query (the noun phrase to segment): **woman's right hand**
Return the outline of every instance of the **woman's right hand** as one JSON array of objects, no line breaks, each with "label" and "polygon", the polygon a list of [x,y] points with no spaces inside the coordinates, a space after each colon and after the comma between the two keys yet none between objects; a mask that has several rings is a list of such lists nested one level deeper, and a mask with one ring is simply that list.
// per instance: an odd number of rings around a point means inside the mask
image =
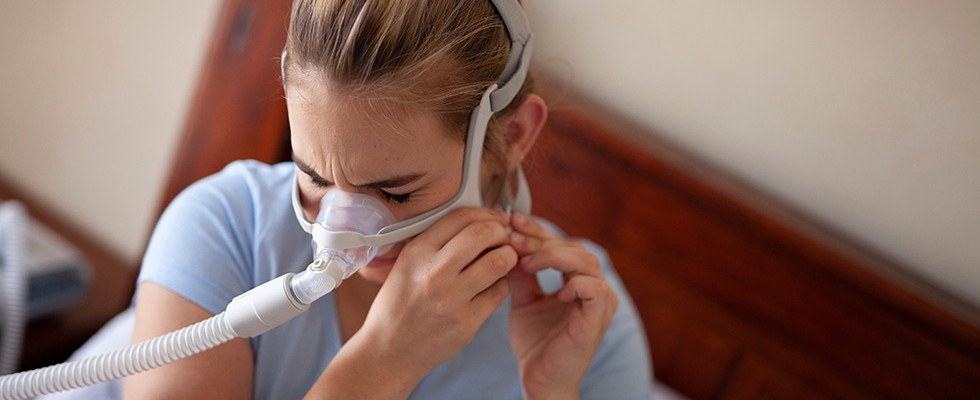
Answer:
[{"label": "woman's right hand", "polygon": [[345,345],[328,367],[325,376],[345,364],[358,369],[346,371],[351,374],[368,374],[379,380],[378,385],[363,381],[367,377],[359,375],[361,382],[370,384],[366,393],[345,393],[357,398],[372,397],[406,397],[420,380],[439,364],[451,358],[472,340],[481,326],[502,303],[509,293],[508,273],[517,263],[517,254],[510,245],[507,229],[510,220],[498,211],[482,208],[465,208],[455,210],[418,236],[406,243],[372,305],[363,326]]},{"label": "woman's right hand", "polygon": [[458,353],[475,335],[479,328],[510,292],[506,275],[517,263],[517,253],[509,244],[509,236],[506,228],[509,220],[500,213],[490,209],[467,208],[454,211],[412,240],[404,247],[372,306],[360,333],[371,337],[372,343],[415,368],[429,370]]}]

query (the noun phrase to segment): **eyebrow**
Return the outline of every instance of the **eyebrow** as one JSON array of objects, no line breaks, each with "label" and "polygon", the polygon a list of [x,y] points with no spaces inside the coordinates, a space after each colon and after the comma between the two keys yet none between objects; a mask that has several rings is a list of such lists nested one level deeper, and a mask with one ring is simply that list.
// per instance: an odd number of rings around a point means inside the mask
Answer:
[{"label": "eyebrow", "polygon": [[[352,185],[361,189],[366,188],[374,189],[393,188],[401,187],[417,181],[425,175],[418,173],[413,174],[403,175],[364,184],[360,185]],[[308,175],[318,183],[326,185],[334,185],[334,182],[328,180],[319,175],[312,167],[297,158],[295,154],[292,154],[292,159],[300,171]]]}]

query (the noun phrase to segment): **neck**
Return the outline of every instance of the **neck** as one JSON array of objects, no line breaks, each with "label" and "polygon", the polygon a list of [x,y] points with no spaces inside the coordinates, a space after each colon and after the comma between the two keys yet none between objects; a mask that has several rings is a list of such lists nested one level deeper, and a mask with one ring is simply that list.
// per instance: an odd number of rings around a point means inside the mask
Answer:
[{"label": "neck", "polygon": [[339,324],[342,342],[346,343],[363,324],[381,285],[364,279],[358,274],[354,274],[335,290],[337,318]]},{"label": "neck", "polygon": [[381,287],[381,284],[375,283],[367,280],[356,273],[347,279],[337,288],[338,294],[348,300],[357,300],[358,303],[365,303],[369,306],[373,301]]}]

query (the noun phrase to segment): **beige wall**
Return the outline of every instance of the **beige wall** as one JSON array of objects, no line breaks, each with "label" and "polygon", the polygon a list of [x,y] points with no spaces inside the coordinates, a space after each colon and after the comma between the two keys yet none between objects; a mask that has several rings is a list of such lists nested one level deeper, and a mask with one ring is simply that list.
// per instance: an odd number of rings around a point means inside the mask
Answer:
[{"label": "beige wall", "polygon": [[215,0],[148,1],[68,0],[60,1],[0,1],[0,176],[40,198],[128,260],[137,261],[163,191],[163,182],[192,93],[219,3]]},{"label": "beige wall", "polygon": [[910,1],[623,1],[529,1],[529,13],[538,34],[537,61],[546,69],[565,77],[575,86],[756,187],[910,267],[917,274],[980,305],[980,2],[972,0]]},{"label": "beige wall", "polygon": [[[538,35],[538,63],[575,86],[751,184],[913,268],[920,275],[980,306],[980,73],[980,3],[971,0],[915,1],[779,1],[721,2],[528,0],[529,13]],[[0,175],[28,188],[127,257],[136,260],[151,222],[219,1],[124,2],[67,0],[58,2],[0,1],[0,142]]]}]

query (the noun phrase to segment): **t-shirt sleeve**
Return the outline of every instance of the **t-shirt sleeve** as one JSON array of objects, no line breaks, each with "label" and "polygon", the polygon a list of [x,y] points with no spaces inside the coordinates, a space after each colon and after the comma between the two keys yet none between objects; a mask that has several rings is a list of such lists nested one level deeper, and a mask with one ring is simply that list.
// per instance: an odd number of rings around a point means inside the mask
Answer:
[{"label": "t-shirt sleeve", "polygon": [[607,282],[615,291],[619,299],[619,305],[608,330],[582,382],[580,395],[582,399],[650,399],[653,380],[652,366],[645,331],[634,305],[620,278],[613,268],[607,253],[600,246],[588,241],[582,241],[586,248],[599,258]]},{"label": "t-shirt sleeve", "polygon": [[236,174],[236,168],[230,166],[221,172],[192,185],[174,199],[164,212],[154,230],[144,257],[138,282],[153,282],[166,288],[215,314],[221,312],[234,297],[251,288],[251,240],[253,220],[249,191],[242,178]]}]

